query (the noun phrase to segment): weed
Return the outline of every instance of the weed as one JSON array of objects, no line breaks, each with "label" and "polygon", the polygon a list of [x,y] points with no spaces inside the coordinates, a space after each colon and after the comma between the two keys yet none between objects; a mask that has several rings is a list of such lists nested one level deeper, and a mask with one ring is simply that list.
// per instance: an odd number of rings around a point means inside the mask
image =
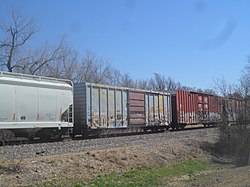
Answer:
[{"label": "weed", "polygon": [[113,187],[111,186],[119,187],[142,186],[159,186],[166,185],[168,180],[164,180],[168,177],[178,176],[183,175],[193,175],[198,172],[206,169],[210,166],[207,162],[196,160],[188,160],[179,162],[171,166],[156,166],[152,168],[143,168],[133,169],[123,173],[122,175],[117,175],[119,174],[112,173],[108,175],[101,176],[97,178],[92,180],[88,180],[76,181],[72,182],[72,180],[65,183],[64,185],[66,186],[83,187],[81,186],[101,187],[108,186]]}]

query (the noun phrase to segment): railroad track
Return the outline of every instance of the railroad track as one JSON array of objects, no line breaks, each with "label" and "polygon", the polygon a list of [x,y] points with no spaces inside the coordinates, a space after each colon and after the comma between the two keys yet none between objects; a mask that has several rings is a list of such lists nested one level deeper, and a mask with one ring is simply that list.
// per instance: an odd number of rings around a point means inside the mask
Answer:
[{"label": "railroad track", "polygon": [[57,142],[68,142],[74,140],[96,139],[100,138],[117,137],[130,136],[148,134],[155,134],[160,133],[175,132],[186,131],[197,130],[207,128],[216,128],[212,126],[208,127],[199,126],[197,127],[191,126],[183,129],[172,131],[168,131],[150,132],[152,131],[144,132],[131,132],[119,134],[115,133],[111,134],[107,134],[91,135],[85,138],[80,136],[72,139],[70,136],[65,136],[62,138],[58,139],[42,140],[38,138],[33,140],[30,140],[26,138],[21,138],[9,140],[4,142],[2,141],[0,142],[0,146],[13,146],[17,145],[34,144],[50,143]]},{"label": "railroad track", "polygon": [[203,129],[197,129],[190,131],[191,130],[173,131],[174,132],[167,131],[163,133],[154,133],[144,134],[125,136],[101,138],[79,139],[75,139],[74,141],[68,140],[53,142],[26,144],[7,146],[0,146],[0,159],[16,159],[31,158],[39,156],[52,155],[59,155],[67,153],[73,153],[90,151],[97,150],[135,146],[145,146],[149,148],[152,147],[161,145],[171,141],[171,144],[179,143],[180,141],[189,142],[196,145],[196,142],[188,141],[195,138],[198,141],[203,141],[205,137],[218,137],[218,128],[207,128]]}]

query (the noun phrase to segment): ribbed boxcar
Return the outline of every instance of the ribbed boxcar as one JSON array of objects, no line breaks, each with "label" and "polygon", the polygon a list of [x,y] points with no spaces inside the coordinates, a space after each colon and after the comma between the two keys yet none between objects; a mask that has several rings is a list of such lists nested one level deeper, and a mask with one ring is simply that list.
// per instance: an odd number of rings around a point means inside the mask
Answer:
[{"label": "ribbed boxcar", "polygon": [[237,119],[238,119],[240,115],[245,115],[244,112],[243,107],[244,109],[243,103],[245,102],[241,99],[240,99],[232,97],[225,97],[223,101],[224,116],[225,115],[226,115],[228,123],[231,124],[235,123]]},{"label": "ribbed boxcar", "polygon": [[167,93],[144,90],[133,89],[125,87],[121,87],[90,83],[74,84],[74,113],[75,115],[74,132],[73,136],[80,135],[86,136],[96,131],[116,129],[116,132],[128,129],[156,130],[165,129],[167,128],[171,121],[171,107],[170,94]]},{"label": "ribbed boxcar", "polygon": [[11,130],[17,136],[32,138],[38,136],[42,138],[59,137],[63,132],[63,131],[73,127],[72,111],[73,99],[73,89],[71,81],[67,80],[36,76],[27,75],[3,72],[0,72],[0,130]]},{"label": "ribbed boxcar", "polygon": [[173,117],[172,115],[173,120],[170,126],[174,129],[183,128],[187,125],[191,125],[202,124],[207,125],[217,123],[221,121],[222,105],[222,97],[212,95],[208,94],[188,91],[182,90],[176,90],[175,92],[171,92],[172,111]]}]

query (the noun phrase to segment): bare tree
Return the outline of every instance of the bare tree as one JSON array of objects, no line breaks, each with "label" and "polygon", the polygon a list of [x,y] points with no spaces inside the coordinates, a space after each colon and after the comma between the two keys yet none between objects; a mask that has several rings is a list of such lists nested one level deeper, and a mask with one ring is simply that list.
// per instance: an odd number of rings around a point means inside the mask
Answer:
[{"label": "bare tree", "polygon": [[216,95],[216,92],[212,89],[205,89],[204,88],[203,93],[209,94]]},{"label": "bare tree", "polygon": [[0,39],[0,66],[1,70],[6,70],[10,72],[16,71],[15,70],[15,69],[20,67],[20,62],[25,59],[29,58],[30,57],[21,56],[22,51],[23,47],[27,44],[30,39],[37,31],[37,30],[32,19],[28,19],[22,16],[19,11],[12,9],[10,14],[12,19],[12,22],[6,25],[7,24],[2,24],[0,27],[1,38]]},{"label": "bare tree", "polygon": [[151,88],[151,89],[156,90],[162,91],[171,90],[179,89],[181,86],[182,85],[178,82],[175,82],[171,77],[167,77],[167,78],[163,75],[157,74],[159,73],[154,73],[154,77],[150,79],[149,83]]},{"label": "bare tree", "polygon": [[44,64],[44,69],[43,67],[41,71],[44,76],[49,76],[59,78],[63,78],[73,80],[77,79],[76,78],[76,73],[78,61],[78,53],[70,47],[64,43],[59,50],[56,50],[57,54],[55,56],[54,54],[54,60],[52,55],[50,58],[51,62],[47,61],[48,62]]},{"label": "bare tree", "polygon": [[108,84],[116,86],[121,86],[122,76],[121,72],[117,69],[113,68],[112,68]]},{"label": "bare tree", "polygon": [[157,90],[162,91],[166,90],[166,81],[167,81],[165,77],[166,76],[161,75],[157,73],[154,73],[154,77],[152,79],[151,77],[150,83],[152,87],[153,90]]},{"label": "bare tree", "polygon": [[166,83],[166,89],[169,90],[174,90],[182,88],[181,87],[181,83],[180,82],[176,82],[170,77],[168,77]]},{"label": "bare tree", "polygon": [[34,34],[38,31],[32,19],[28,19],[22,16],[20,12],[12,9],[11,13],[11,22],[7,24],[2,24],[0,27],[0,33],[2,37],[0,39],[0,69],[5,71],[22,73],[36,75],[50,76],[73,79],[73,73],[76,63],[76,55],[69,47],[66,43],[64,38],[61,39],[58,44],[53,47],[52,48],[49,44],[45,44],[44,47],[40,47],[35,49],[29,48],[27,44],[31,39]]},{"label": "bare tree", "polygon": [[[249,57],[248,59],[248,63],[244,70],[242,75],[240,79],[240,83],[236,86],[233,85],[227,82],[224,78],[215,80],[214,83],[214,87],[220,95],[224,96],[222,108],[222,117],[223,121],[220,127],[220,138],[218,142],[215,146],[215,150],[222,155],[226,155],[230,156],[237,165],[241,166],[245,165],[250,164],[250,143],[249,145],[250,138],[248,130],[249,121],[250,117],[249,105],[250,87],[250,78]],[[232,121],[234,125],[229,127],[228,124],[232,124]]]},{"label": "bare tree", "polygon": [[218,78],[213,81],[213,85],[214,83],[213,87],[216,92],[217,90],[217,93],[223,96],[227,96],[233,93],[235,89],[234,85],[227,82],[224,78],[223,76],[222,78]]},{"label": "bare tree", "polygon": [[[53,47],[51,47],[47,44],[46,43],[44,47],[33,50],[31,48],[26,56],[28,56],[28,58],[20,58],[19,63],[19,64],[16,68],[16,72],[34,75],[52,76],[55,75],[55,71],[53,69],[53,64],[58,63],[58,62],[63,63],[63,59],[67,59],[68,53],[64,53],[68,49],[65,43],[65,42],[64,38],[62,38],[57,46]],[[60,65],[61,66],[64,64]]]},{"label": "bare tree", "polygon": [[141,79],[141,80],[136,81],[137,88],[142,89],[150,89],[149,81],[145,79]]},{"label": "bare tree", "polygon": [[91,51],[87,51],[85,56],[78,68],[77,73],[76,81],[79,82],[83,82],[102,83],[108,83],[110,79],[112,71],[111,65],[106,61],[100,58],[96,58],[98,57],[93,53]]},{"label": "bare tree", "polygon": [[134,80],[132,78],[128,73],[124,73],[122,76],[121,81],[121,86],[133,88],[136,88],[136,84]]},{"label": "bare tree", "polygon": [[237,94],[239,98],[243,98],[244,102],[244,118],[248,120],[250,119],[250,105],[249,107],[250,101],[250,75],[249,66],[249,62],[248,60],[248,65],[246,66],[240,79],[240,83],[236,86],[236,91],[235,96],[237,92]]}]

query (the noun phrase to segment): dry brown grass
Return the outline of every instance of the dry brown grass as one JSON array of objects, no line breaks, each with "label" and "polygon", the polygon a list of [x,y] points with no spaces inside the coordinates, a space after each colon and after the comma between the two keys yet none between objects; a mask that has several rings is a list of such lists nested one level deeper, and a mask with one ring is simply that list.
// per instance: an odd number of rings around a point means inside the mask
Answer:
[{"label": "dry brown grass", "polygon": [[[158,165],[167,165],[172,163],[179,159],[203,156],[202,151],[197,147],[181,144],[183,143],[176,143],[170,141],[167,143],[160,143],[156,146],[152,147],[146,146],[134,146],[110,149],[103,150],[99,150],[77,153],[72,153],[60,155],[46,156],[41,156],[31,159],[23,159],[20,164],[21,172],[7,172],[2,169],[0,186],[4,184],[10,184],[10,186],[14,186],[18,184],[26,185],[33,184],[37,184],[46,181],[50,181],[54,180],[58,181],[63,180],[72,179],[76,180],[85,178],[90,179],[113,172],[118,173],[118,174],[133,168],[146,168]],[[9,160],[0,160],[0,168],[10,168],[11,164],[18,165],[20,160],[7,161]]]}]

